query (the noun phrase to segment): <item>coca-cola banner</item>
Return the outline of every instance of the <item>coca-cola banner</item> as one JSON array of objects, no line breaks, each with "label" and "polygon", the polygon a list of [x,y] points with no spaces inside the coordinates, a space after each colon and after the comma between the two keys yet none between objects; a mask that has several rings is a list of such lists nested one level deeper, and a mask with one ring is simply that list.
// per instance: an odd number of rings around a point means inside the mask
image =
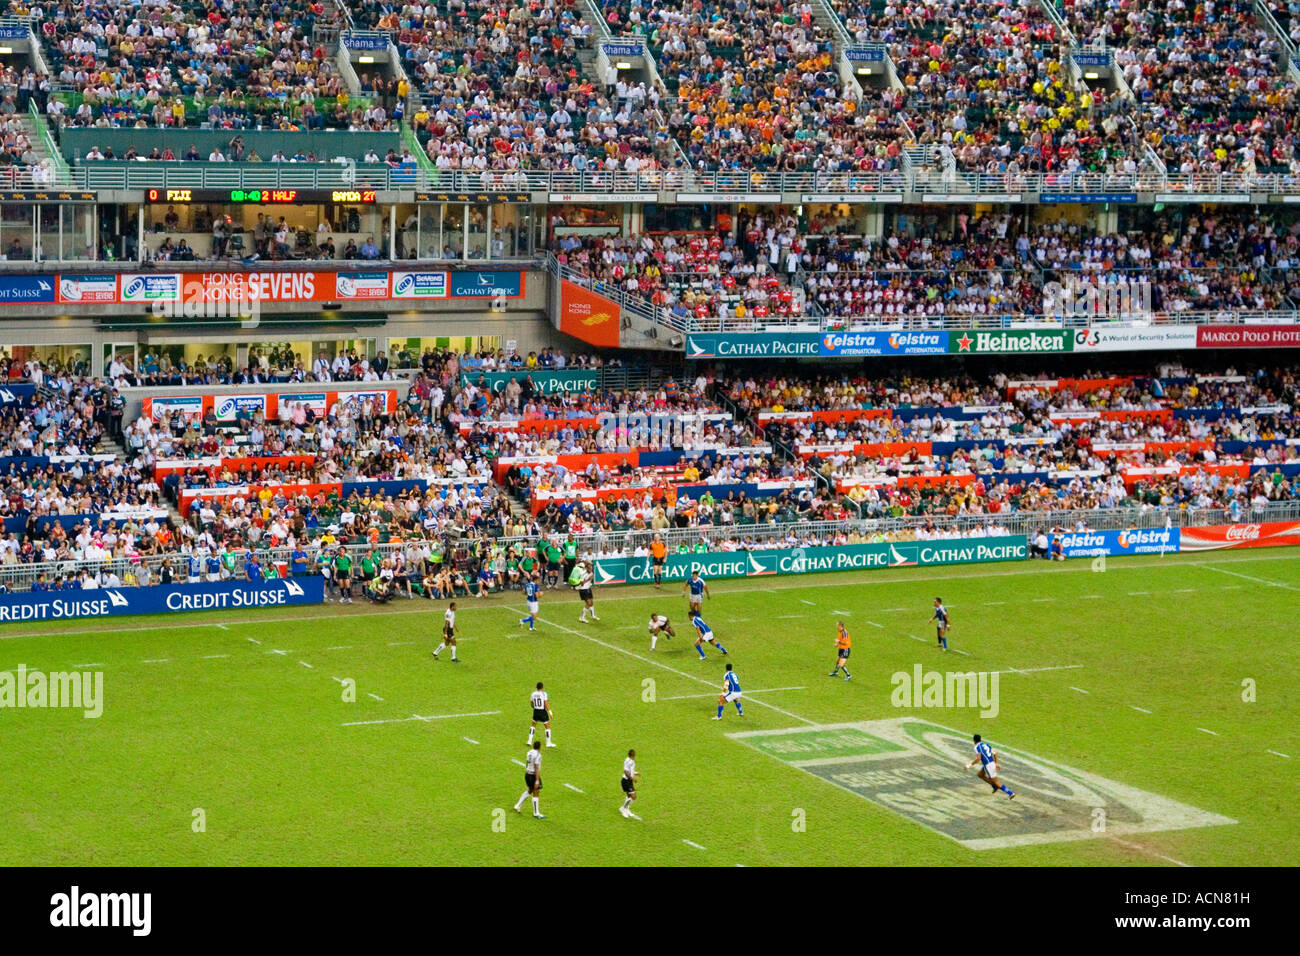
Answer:
[{"label": "coca-cola banner", "polygon": [[1238,524],[1183,528],[1181,536],[1181,551],[1212,550],[1230,548],[1246,548],[1300,545],[1300,522],[1264,522],[1253,524]]}]

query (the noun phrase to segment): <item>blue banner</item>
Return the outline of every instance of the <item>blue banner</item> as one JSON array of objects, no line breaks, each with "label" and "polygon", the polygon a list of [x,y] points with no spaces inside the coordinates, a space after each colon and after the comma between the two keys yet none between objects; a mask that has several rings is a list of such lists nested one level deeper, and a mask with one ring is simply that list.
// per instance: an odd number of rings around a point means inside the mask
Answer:
[{"label": "blue banner", "polygon": [[842,357],[902,355],[946,354],[949,346],[949,333],[945,331],[904,331],[870,330],[872,331],[828,333],[822,336],[819,345],[820,355],[824,357]]},{"label": "blue banner", "polygon": [[142,588],[127,587],[102,589],[47,591],[0,595],[0,622],[54,620],[144,614],[288,606],[324,603],[324,583],[320,576],[255,582],[225,582],[170,585]]},{"label": "blue banner", "polygon": [[0,39],[7,40],[17,40],[28,39],[30,36],[30,29],[26,26],[16,26],[6,25],[0,27]]},{"label": "blue banner", "polygon": [[37,275],[0,275],[0,303],[51,303],[55,301],[56,277],[47,273]]},{"label": "blue banner", "polygon": [[632,41],[623,39],[616,41],[605,41],[600,44],[601,50],[609,57],[636,57],[643,56],[645,52],[643,44],[639,41]]},{"label": "blue banner", "polygon": [[518,271],[482,271],[480,272],[459,272],[451,274],[449,296],[454,297],[482,297],[491,298],[499,295],[515,298],[521,297],[523,293],[522,273]]},{"label": "blue banner", "polygon": [[33,383],[14,383],[0,385],[0,405],[19,405],[28,406],[33,404],[36,388]]},{"label": "blue banner", "polygon": [[371,51],[382,51],[388,49],[390,42],[387,36],[344,34],[343,43],[348,50]]},{"label": "blue banner", "polygon": [[1099,531],[1070,532],[1060,535],[1063,555],[1068,558],[1123,555],[1177,553],[1180,547],[1180,528],[1164,528]]},{"label": "blue banner", "polygon": [[1064,204],[1069,203],[1088,204],[1111,203],[1126,203],[1131,204],[1137,202],[1137,192],[1131,193],[1041,193],[1039,197],[1040,203],[1047,204]]},{"label": "blue banner", "polygon": [[883,62],[884,58],[884,50],[881,48],[872,48],[850,47],[844,50],[844,57],[850,62]]},{"label": "blue banner", "polygon": [[1070,56],[1076,64],[1080,66],[1109,66],[1111,62],[1111,58],[1109,53],[1074,53]]}]

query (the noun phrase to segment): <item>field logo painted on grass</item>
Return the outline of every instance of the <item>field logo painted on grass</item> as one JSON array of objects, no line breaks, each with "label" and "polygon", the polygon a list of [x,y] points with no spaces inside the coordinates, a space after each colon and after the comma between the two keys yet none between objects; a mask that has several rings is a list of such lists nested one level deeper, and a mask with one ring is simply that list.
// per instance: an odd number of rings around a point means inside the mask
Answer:
[{"label": "field logo painted on grass", "polygon": [[95,719],[103,715],[103,671],[44,672],[30,669],[20,664],[15,671],[0,671],[0,709],[15,708],[49,708],[82,709],[84,718]]},{"label": "field logo painted on grass", "polygon": [[[1015,800],[991,799],[986,785],[963,766],[974,753],[970,735],[912,717],[780,730],[733,733],[728,736],[975,850],[981,850],[1132,834],[1237,823],[1228,818],[993,742],[1001,761],[1002,780],[1016,791]],[[1096,830],[1097,808],[1104,811],[1105,831]]]},{"label": "field logo painted on grass", "polygon": [[924,671],[922,664],[916,663],[912,672],[898,671],[891,676],[892,693],[889,700],[894,708],[979,708],[981,718],[995,718],[999,711],[999,690],[1000,676],[998,672],[954,672]]}]

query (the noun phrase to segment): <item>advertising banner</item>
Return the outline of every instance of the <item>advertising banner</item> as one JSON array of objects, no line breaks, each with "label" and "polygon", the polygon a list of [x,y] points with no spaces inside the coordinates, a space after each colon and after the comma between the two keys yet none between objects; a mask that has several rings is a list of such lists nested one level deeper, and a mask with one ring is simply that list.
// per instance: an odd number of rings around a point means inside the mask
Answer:
[{"label": "advertising banner", "polygon": [[1300,545],[1300,522],[1263,522],[1265,523],[1221,525],[1182,528],[1181,551],[1215,550],[1229,548],[1251,548]]},{"label": "advertising banner", "polygon": [[255,582],[216,582],[136,588],[130,587],[75,591],[33,592],[0,595],[0,622],[56,620],[142,614],[285,606],[324,603],[323,580],[320,576]]},{"label": "advertising banner", "polygon": [[237,395],[223,395],[213,396],[213,411],[218,421],[225,422],[234,422],[241,411],[245,412],[250,416],[259,412],[265,417],[268,410],[268,396],[264,394],[241,394]]},{"label": "advertising banner", "polygon": [[110,274],[76,275],[60,274],[58,284],[58,302],[62,304],[93,304],[116,303],[118,296],[118,281],[116,275]]},{"label": "advertising banner", "polygon": [[119,301],[123,304],[175,303],[180,301],[181,285],[181,276],[177,274],[125,274],[120,277],[119,289]]},{"label": "advertising banner", "polygon": [[342,301],[365,299],[389,299],[389,274],[385,272],[340,272],[336,278],[337,298]]},{"label": "advertising banner", "polygon": [[1061,535],[1062,552],[1066,558],[1085,557],[1177,553],[1180,549],[1180,528],[1159,529],[1141,529],[1071,532]]},{"label": "advertising banner", "polygon": [[1074,334],[1071,329],[1024,329],[996,331],[965,331],[958,335],[954,333],[949,338],[949,352],[961,354],[1057,353],[1073,351]]},{"label": "advertising banner", "polygon": [[174,413],[179,412],[186,418],[201,418],[203,414],[203,396],[187,396],[183,397],[146,397],[143,401],[143,414],[157,420],[169,417]]},{"label": "advertising banner", "polygon": [[1196,326],[1185,325],[1161,327],[1094,327],[1074,332],[1074,351],[1117,351],[1197,348],[1198,342],[1198,331]]},{"label": "advertising banner", "polygon": [[278,272],[235,272],[187,273],[182,275],[181,294],[182,301],[208,303],[229,302],[244,303],[256,301],[282,303],[331,301],[337,298],[336,274],[332,272],[298,271]]},{"label": "advertising banner", "polygon": [[949,333],[945,331],[900,331],[872,330],[863,332],[842,332],[823,335],[820,341],[820,354],[824,357],[852,357],[869,356],[946,354],[949,349]]},{"label": "advertising banner", "polygon": [[521,298],[524,293],[524,280],[522,271],[477,271],[473,272],[453,272],[450,276],[450,296],[454,298],[493,298],[499,296],[510,298]]},{"label": "advertising banner", "polygon": [[10,275],[0,276],[0,303],[55,303],[55,293],[57,280],[55,275]]},{"label": "advertising banner", "polygon": [[461,384],[488,388],[493,392],[499,392],[512,380],[516,380],[521,384],[530,377],[535,391],[541,394],[596,391],[598,387],[598,373],[593,370],[555,370],[535,369],[501,372],[497,371],[487,372],[466,371],[461,373]]},{"label": "advertising banner", "polygon": [[448,293],[447,272],[420,272],[394,271],[392,275],[392,299],[435,299],[446,298]]},{"label": "advertising banner", "polygon": [[1239,326],[1197,326],[1197,348],[1287,348],[1300,347],[1300,325],[1243,325]]},{"label": "advertising banner", "polygon": [[620,308],[615,302],[566,279],[561,279],[559,331],[595,346],[613,348],[619,346],[620,318]]},{"label": "advertising banner", "polygon": [[[668,555],[663,574],[665,581],[685,580],[697,569],[705,579],[766,576],[883,568],[1026,560],[1028,547],[1024,535],[930,541],[915,541],[845,546]],[[649,558],[596,559],[594,567],[597,584],[640,583],[653,581]]]},{"label": "advertising banner", "polygon": [[686,340],[686,359],[802,357],[819,357],[822,353],[821,333],[756,333],[688,334]]}]

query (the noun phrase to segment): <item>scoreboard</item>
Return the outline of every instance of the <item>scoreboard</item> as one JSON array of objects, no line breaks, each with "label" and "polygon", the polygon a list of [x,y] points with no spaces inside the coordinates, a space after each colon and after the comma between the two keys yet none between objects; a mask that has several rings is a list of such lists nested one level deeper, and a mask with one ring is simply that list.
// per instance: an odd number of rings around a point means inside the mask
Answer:
[{"label": "scoreboard", "polygon": [[303,189],[273,187],[264,189],[248,188],[224,190],[174,188],[151,188],[146,190],[146,200],[152,204],[217,203],[235,205],[281,205],[339,203],[354,204],[376,204],[378,190],[371,188]]}]

